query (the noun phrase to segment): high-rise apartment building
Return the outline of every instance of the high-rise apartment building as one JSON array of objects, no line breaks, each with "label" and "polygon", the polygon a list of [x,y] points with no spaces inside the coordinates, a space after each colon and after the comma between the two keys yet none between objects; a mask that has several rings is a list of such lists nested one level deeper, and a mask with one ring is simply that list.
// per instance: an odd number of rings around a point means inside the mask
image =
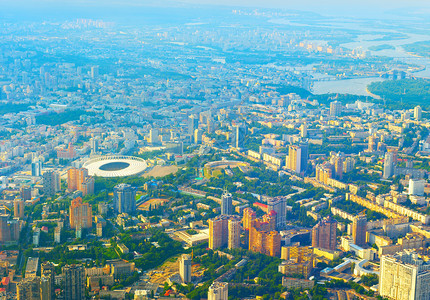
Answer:
[{"label": "high-rise apartment building", "polygon": [[336,230],[337,226],[337,221],[330,216],[328,216],[322,220],[316,225],[312,228],[312,246],[315,248],[321,248],[331,250],[336,250],[336,242],[337,234]]},{"label": "high-rise apartment building", "polygon": [[387,179],[393,176],[394,174],[396,162],[396,153],[393,151],[389,151],[385,154],[384,163],[383,178],[386,179]]},{"label": "high-rise apartment building", "polygon": [[183,254],[180,258],[179,263],[179,273],[183,283],[187,283],[191,282],[192,274],[192,261],[191,256],[187,254]]},{"label": "high-rise apartment building", "polygon": [[422,108],[420,106],[416,106],[414,109],[414,119],[417,120],[421,120],[422,118]]},{"label": "high-rise apartment building", "polygon": [[36,277],[31,277],[33,278],[26,278],[20,281],[17,285],[17,300],[40,300],[40,279]]},{"label": "high-rise apartment building", "polygon": [[51,170],[43,172],[43,190],[45,195],[52,196],[56,193],[61,190],[61,183],[59,173]]},{"label": "high-rise apartment building", "polygon": [[252,220],[253,222],[256,218],[256,214],[253,209],[248,207],[243,210],[243,216],[242,223],[243,227],[245,230],[249,230],[250,229],[252,225]]},{"label": "high-rise apartment building", "polygon": [[241,228],[240,224],[241,222],[240,220],[235,218],[231,218],[228,222],[228,248],[231,249],[240,248],[240,232]]},{"label": "high-rise apartment building", "polygon": [[259,219],[256,219],[251,222],[251,226],[249,230],[249,250],[252,251],[262,253],[271,256],[275,256],[279,257],[281,252],[281,237],[279,233],[275,231],[276,223],[276,213],[268,214],[263,216],[263,220]]},{"label": "high-rise apartment building", "polygon": [[217,218],[211,219],[208,220],[209,228],[209,248],[214,250],[215,249],[225,246],[228,242],[228,217],[224,216],[218,216]]},{"label": "high-rise apartment building", "polygon": [[245,138],[246,134],[246,129],[245,125],[240,124],[235,126],[234,137],[234,141],[233,146],[238,149],[240,149],[244,147]]},{"label": "high-rise apartment building", "polygon": [[75,168],[72,168],[68,170],[68,177],[67,181],[68,185],[68,190],[70,191],[74,191],[78,190],[82,192],[83,196],[94,193],[94,179],[88,175],[88,170],[84,168],[79,169]]},{"label": "high-rise apartment building", "polygon": [[188,135],[193,136],[194,134],[195,129],[197,129],[199,124],[199,120],[196,116],[192,115],[191,115],[188,120]]},{"label": "high-rise apartment building", "polygon": [[64,300],[85,300],[85,268],[81,265],[67,265],[62,268],[63,279],[64,285]]},{"label": "high-rise apartment building", "polygon": [[134,213],[136,210],[136,198],[135,200],[137,188],[134,187],[128,184],[123,183],[116,186],[115,185],[114,192],[114,209],[116,213]]},{"label": "high-rise apartment building", "polygon": [[353,244],[363,247],[366,243],[367,221],[367,218],[363,215],[358,215],[360,216],[356,216],[353,220],[352,230]]},{"label": "high-rise apartment building", "polygon": [[228,283],[226,282],[222,282],[214,281],[208,290],[208,300],[228,300]]},{"label": "high-rise apartment building", "polygon": [[29,186],[22,186],[20,189],[20,193],[21,197],[24,201],[31,200],[32,196],[32,188]]},{"label": "high-rise apartment building", "polygon": [[46,262],[41,264],[41,300],[48,299],[55,299],[55,266],[50,262]]},{"label": "high-rise apartment building", "polygon": [[233,214],[232,195],[226,191],[222,194],[221,201],[221,215],[231,215]]},{"label": "high-rise apartment building", "polygon": [[289,148],[289,152],[287,160],[287,168],[298,174],[305,173],[307,169],[308,161],[308,145],[306,144],[303,144],[299,145],[290,145]]},{"label": "high-rise apartment building", "polygon": [[337,101],[334,101],[330,103],[330,116],[332,117],[336,117],[341,115],[342,107],[342,106],[341,102]]},{"label": "high-rise apartment building", "polygon": [[418,257],[418,254],[412,251],[407,250],[395,255],[383,255],[381,259],[379,282],[379,293],[382,297],[395,300],[426,300],[430,299],[430,264]]},{"label": "high-rise apartment building", "polygon": [[276,212],[276,228],[279,230],[284,228],[286,224],[286,213],[287,201],[286,197],[280,196],[279,197],[275,197],[267,201],[267,211],[269,212],[273,211]]},{"label": "high-rise apartment building", "polygon": [[24,217],[24,213],[25,203],[23,199],[19,198],[18,198],[14,200],[14,217],[22,219]]},{"label": "high-rise apartment building", "polygon": [[92,227],[92,206],[87,203],[83,203],[81,197],[79,197],[73,200],[72,201],[69,210],[70,227],[73,229],[77,229],[90,228]]}]

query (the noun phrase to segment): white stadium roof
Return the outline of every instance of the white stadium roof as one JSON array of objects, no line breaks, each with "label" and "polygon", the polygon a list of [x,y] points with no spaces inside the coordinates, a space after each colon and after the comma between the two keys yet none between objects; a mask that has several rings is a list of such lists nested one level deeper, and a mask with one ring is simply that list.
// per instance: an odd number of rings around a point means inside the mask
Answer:
[{"label": "white stadium roof", "polygon": [[102,156],[90,159],[84,163],[83,167],[87,169],[90,176],[110,177],[122,177],[136,175],[140,174],[147,169],[147,164],[145,160],[138,157],[118,155],[108,155],[106,156]]}]

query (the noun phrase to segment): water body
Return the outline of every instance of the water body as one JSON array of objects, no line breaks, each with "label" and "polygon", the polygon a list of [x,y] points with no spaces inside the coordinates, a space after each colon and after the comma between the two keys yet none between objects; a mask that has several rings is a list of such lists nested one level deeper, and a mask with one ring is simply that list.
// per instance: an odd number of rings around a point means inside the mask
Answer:
[{"label": "water body", "polygon": [[349,79],[343,80],[329,81],[325,81],[315,82],[312,91],[315,94],[325,94],[329,93],[342,94],[349,94],[365,96],[369,96],[366,90],[367,86],[372,82],[383,81],[383,79],[378,77],[373,77],[369,78]]}]

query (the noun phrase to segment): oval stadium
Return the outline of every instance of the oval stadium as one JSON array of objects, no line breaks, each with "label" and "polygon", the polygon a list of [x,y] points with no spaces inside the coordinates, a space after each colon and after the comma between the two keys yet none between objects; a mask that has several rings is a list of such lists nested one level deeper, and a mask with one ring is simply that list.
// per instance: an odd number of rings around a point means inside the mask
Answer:
[{"label": "oval stadium", "polygon": [[108,155],[106,156],[102,156],[90,159],[84,163],[83,168],[88,169],[88,174],[92,176],[109,177],[122,177],[136,175],[143,173],[147,168],[147,164],[145,160],[138,157],[118,155]]}]

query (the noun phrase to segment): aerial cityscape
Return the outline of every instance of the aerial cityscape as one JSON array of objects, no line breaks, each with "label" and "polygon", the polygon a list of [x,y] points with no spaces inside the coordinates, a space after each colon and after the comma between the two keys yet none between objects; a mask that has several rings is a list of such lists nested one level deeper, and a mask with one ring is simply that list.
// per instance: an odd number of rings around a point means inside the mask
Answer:
[{"label": "aerial cityscape", "polygon": [[400,8],[398,1],[382,16],[342,13],[282,7],[252,3],[207,3],[203,1],[117,2],[53,1],[5,3],[0,13],[0,299],[36,300],[127,299],[186,299],[231,300],[235,299],[338,300],[430,300],[430,9]]}]

